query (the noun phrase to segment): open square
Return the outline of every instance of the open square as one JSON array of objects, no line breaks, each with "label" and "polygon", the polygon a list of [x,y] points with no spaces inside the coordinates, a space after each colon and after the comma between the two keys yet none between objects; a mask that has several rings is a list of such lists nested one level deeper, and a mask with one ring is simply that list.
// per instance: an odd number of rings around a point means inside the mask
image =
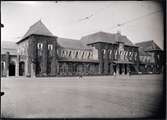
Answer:
[{"label": "open square", "polygon": [[28,118],[75,118],[81,117],[112,118],[147,117],[151,116],[156,113],[159,108],[159,104],[161,99],[162,89],[162,75],[135,75],[133,76],[88,76],[80,78],[78,77],[52,77],[34,78],[14,77],[2,78],[1,83],[1,91],[5,91],[5,95],[1,97],[1,109],[2,117],[21,118],[19,117]]}]

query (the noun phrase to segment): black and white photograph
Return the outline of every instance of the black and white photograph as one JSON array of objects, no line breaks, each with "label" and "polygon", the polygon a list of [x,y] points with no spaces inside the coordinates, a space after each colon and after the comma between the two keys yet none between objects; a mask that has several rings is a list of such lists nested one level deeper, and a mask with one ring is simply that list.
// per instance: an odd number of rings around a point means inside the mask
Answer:
[{"label": "black and white photograph", "polygon": [[114,118],[142,118],[165,119],[165,86],[164,78],[165,68],[164,61],[165,56],[164,37],[164,10],[161,2],[153,1],[1,1],[1,118]]}]

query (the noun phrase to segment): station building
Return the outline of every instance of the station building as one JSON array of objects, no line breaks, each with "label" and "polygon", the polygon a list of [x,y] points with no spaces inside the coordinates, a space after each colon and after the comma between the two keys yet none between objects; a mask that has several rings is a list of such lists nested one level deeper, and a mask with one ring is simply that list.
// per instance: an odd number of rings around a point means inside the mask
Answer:
[{"label": "station building", "polygon": [[101,31],[99,32],[87,35],[78,40],[63,38],[53,35],[42,22],[41,20],[31,26],[22,38],[22,39],[15,43],[11,42],[1,42],[1,76],[25,76],[29,77],[48,76],[66,76],[89,75],[115,75],[113,74],[122,75],[128,75],[134,73],[160,73],[163,65],[159,63],[162,61],[162,50],[152,41],[143,42],[134,44],[125,36],[119,32],[115,33],[109,33]]}]

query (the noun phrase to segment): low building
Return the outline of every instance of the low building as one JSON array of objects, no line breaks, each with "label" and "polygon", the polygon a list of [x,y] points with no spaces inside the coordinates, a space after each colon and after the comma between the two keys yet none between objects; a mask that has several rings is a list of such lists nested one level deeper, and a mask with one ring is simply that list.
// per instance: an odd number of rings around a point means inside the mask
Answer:
[{"label": "low building", "polygon": [[148,41],[147,41],[136,43],[136,44],[139,48],[139,56],[140,60],[139,63],[140,65],[139,70],[144,73],[161,73],[163,70],[163,50],[152,40]]}]

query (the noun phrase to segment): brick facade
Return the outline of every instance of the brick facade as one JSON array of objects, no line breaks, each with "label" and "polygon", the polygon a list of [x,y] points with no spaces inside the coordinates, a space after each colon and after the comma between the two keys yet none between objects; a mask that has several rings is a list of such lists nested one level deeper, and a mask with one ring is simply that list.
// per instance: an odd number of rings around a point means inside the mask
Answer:
[{"label": "brick facade", "polygon": [[[35,27],[42,25],[44,30],[42,33],[46,32],[46,34],[41,34],[31,33],[30,29],[28,33],[27,32],[24,38],[17,43],[17,53],[10,55],[10,52],[6,52],[5,54],[1,54],[1,76],[10,76],[8,75],[21,76],[33,77],[42,76],[64,76],[87,75],[116,75],[114,74],[123,75],[129,75],[130,73],[149,72],[161,72],[162,64],[162,51],[160,50],[152,51],[153,59],[155,60],[154,63],[148,64],[150,63],[142,63],[141,61],[142,55],[140,54],[139,47],[133,44],[128,40],[126,36],[121,35],[120,33],[112,34],[101,32],[90,35],[81,39],[81,40],[94,41],[90,43],[84,44],[79,41],[74,40],[69,43],[70,39],[67,39],[66,42],[61,42],[65,39],[60,39],[56,36],[52,35],[45,27],[41,22],[34,24],[33,29],[39,29]],[[146,60],[150,56],[146,56]]]}]

